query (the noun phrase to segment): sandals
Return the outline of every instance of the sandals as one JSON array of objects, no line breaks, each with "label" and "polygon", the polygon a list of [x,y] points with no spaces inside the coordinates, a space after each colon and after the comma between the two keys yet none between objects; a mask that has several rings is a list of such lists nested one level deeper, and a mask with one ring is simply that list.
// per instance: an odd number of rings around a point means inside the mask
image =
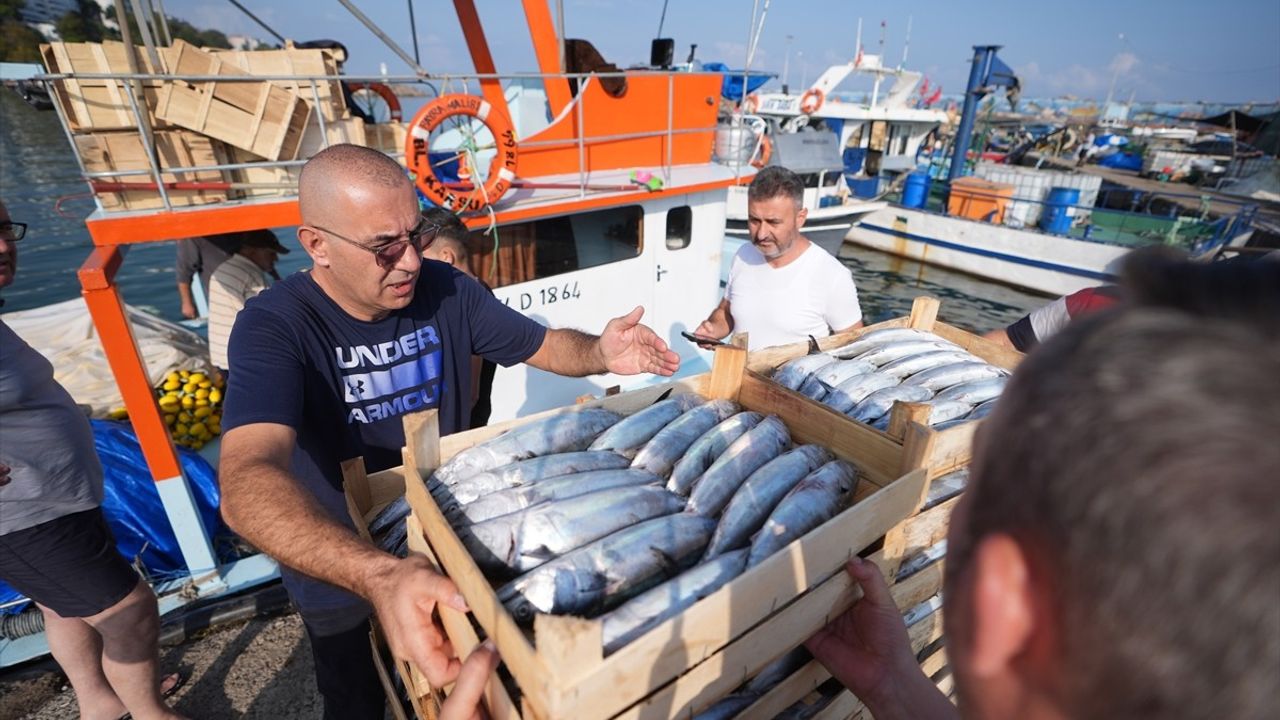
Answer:
[{"label": "sandals", "polygon": [[[187,679],[186,673],[176,672],[163,677],[161,683],[161,698],[169,698],[184,686]],[[132,715],[127,712],[116,719],[118,720],[132,720]]]}]

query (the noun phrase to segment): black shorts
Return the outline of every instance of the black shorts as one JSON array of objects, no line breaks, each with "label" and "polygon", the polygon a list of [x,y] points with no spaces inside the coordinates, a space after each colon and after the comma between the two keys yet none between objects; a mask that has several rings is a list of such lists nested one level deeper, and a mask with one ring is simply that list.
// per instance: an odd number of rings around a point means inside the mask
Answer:
[{"label": "black shorts", "polygon": [[117,550],[114,539],[100,508],[94,508],[0,536],[0,578],[31,599],[65,617],[86,617],[96,615],[120,602],[138,583],[139,575]]}]

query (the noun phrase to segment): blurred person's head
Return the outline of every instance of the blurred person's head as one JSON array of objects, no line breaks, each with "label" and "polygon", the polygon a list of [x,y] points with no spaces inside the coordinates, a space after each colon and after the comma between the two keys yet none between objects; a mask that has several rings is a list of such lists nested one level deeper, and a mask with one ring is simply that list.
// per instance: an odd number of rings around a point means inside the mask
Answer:
[{"label": "blurred person's head", "polygon": [[[1148,288],[1134,287],[1129,305],[1082,319],[1028,355],[977,437],[971,484],[953,515],[948,554],[946,601],[948,648],[962,710],[969,718],[1260,718],[1272,715],[1280,685],[1280,481],[1280,446],[1272,426],[1280,400],[1280,344],[1254,321],[1267,313],[1245,310],[1269,302],[1266,292],[1213,302],[1181,309],[1164,307]],[[1184,292],[1200,297],[1206,283],[1221,282],[1214,267],[1197,273],[1174,263],[1163,276],[1179,278]]]},{"label": "blurred person's head", "polygon": [[801,241],[801,230],[807,217],[807,211],[803,206],[804,184],[797,174],[786,168],[779,166],[766,166],[755,176],[748,189],[748,229],[751,241],[767,260],[782,260],[802,251],[808,246]]},{"label": "blurred person's head", "polygon": [[460,271],[474,278],[474,274],[469,265],[469,253],[467,242],[470,234],[465,224],[455,213],[441,207],[432,207],[423,213],[425,219],[438,228],[434,242],[423,251],[423,257],[451,265]]},{"label": "blurred person's head", "polygon": [[25,232],[26,226],[22,224],[15,225],[5,204],[0,200],[0,288],[4,288],[13,282],[16,275],[17,259],[17,243],[19,239]]},{"label": "blurred person's head", "polygon": [[288,248],[284,247],[270,230],[260,229],[241,234],[239,247],[237,252],[251,260],[261,269],[266,272],[273,270],[279,255],[290,253]]}]

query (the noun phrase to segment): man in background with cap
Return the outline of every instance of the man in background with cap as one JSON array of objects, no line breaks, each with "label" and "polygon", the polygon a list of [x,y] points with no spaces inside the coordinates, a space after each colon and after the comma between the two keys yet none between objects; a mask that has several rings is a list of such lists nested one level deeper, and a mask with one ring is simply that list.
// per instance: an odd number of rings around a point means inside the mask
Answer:
[{"label": "man in background with cap", "polygon": [[238,250],[217,268],[210,279],[208,334],[212,362],[224,375],[228,372],[227,345],[235,318],[248,300],[267,288],[267,273],[273,274],[278,256],[289,252],[270,230],[261,229],[241,234]]}]

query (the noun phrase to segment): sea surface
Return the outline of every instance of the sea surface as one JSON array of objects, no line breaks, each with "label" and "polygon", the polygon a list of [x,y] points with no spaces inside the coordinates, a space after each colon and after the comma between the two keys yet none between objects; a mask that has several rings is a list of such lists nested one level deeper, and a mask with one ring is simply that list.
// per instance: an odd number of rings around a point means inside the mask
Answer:
[{"label": "sea surface", "polygon": [[[33,308],[77,297],[81,289],[76,273],[93,249],[83,220],[95,209],[65,134],[53,112],[40,112],[28,107],[14,92],[0,87],[0,196],[15,221],[30,224],[26,238],[19,243],[18,279],[2,293],[4,312]],[[1048,300],[1043,297],[962,274],[904,260],[871,250],[845,245],[840,258],[852,271],[868,324],[909,313],[913,298],[929,294],[942,300],[941,317],[946,321],[978,332],[1005,325]],[[175,248],[173,241],[130,246],[116,279],[125,302],[172,320],[181,320],[174,273]],[[283,229],[276,231],[283,244],[294,251],[281,257],[277,266],[282,277],[309,265],[292,234]]]}]

